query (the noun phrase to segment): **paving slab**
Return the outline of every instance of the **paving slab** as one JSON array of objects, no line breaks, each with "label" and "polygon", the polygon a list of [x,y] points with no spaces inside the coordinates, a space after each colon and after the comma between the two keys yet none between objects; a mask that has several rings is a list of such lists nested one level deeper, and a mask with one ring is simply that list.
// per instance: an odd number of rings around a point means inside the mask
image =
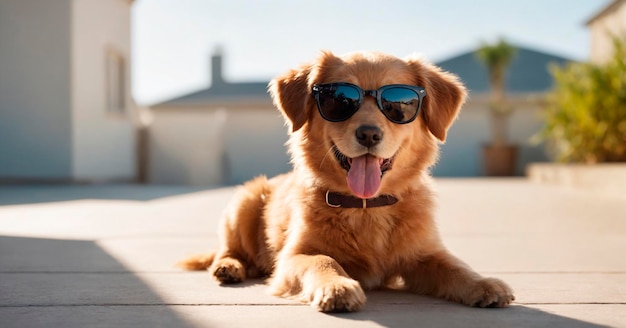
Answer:
[{"label": "paving slab", "polygon": [[233,192],[232,188],[206,190],[149,186],[0,186],[0,327],[321,327],[607,327],[626,327],[626,224],[626,198],[556,186],[535,184],[523,179],[439,179],[438,184],[438,222],[444,241],[451,251],[485,275],[496,276],[508,282],[516,292],[516,302],[508,309],[474,309],[437,299],[393,291],[367,292],[368,302],[361,312],[346,314],[321,314],[306,305],[268,295],[262,280],[256,280],[232,287],[223,287],[211,280],[208,272],[185,272],[175,267],[175,263],[186,256],[207,251],[217,246],[216,229],[221,212]]}]

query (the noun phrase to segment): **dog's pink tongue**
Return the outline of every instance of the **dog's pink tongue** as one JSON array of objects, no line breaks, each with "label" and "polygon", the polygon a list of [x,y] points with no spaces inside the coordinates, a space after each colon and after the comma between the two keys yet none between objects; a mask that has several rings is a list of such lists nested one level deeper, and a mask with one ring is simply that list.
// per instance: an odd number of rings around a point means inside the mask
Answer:
[{"label": "dog's pink tongue", "polygon": [[380,187],[381,179],[381,168],[379,159],[370,155],[364,155],[353,159],[352,160],[351,166],[347,176],[347,182],[350,189],[357,197],[365,199],[370,198],[376,194]]}]

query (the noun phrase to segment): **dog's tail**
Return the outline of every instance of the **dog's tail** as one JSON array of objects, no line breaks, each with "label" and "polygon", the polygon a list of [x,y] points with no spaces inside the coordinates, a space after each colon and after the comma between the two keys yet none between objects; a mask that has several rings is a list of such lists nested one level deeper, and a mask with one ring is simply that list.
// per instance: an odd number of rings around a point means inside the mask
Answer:
[{"label": "dog's tail", "polygon": [[212,264],[214,260],[215,256],[215,252],[211,252],[211,253],[192,256],[188,258],[177,263],[177,266],[186,270],[192,271],[196,271],[207,270]]}]

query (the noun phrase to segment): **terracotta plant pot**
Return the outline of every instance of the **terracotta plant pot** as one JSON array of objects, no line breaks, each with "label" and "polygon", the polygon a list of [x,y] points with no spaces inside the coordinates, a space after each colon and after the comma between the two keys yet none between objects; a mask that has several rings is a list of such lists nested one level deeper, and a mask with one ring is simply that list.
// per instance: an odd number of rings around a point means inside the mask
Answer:
[{"label": "terracotta plant pot", "polygon": [[484,174],[487,176],[514,176],[515,174],[518,146],[516,145],[494,145],[488,144],[483,146],[483,160]]}]

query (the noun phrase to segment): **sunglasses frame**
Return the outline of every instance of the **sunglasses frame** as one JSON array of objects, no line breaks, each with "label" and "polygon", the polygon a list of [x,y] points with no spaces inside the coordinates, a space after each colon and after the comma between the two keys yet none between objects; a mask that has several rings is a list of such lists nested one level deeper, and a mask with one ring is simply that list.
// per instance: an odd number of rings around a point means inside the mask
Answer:
[{"label": "sunglasses frame", "polygon": [[[394,84],[382,86],[376,90],[364,90],[357,85],[344,82],[333,82],[335,83],[314,84],[312,88],[312,94],[316,101],[319,113],[326,120],[332,122],[341,122],[347,120],[359,110],[364,100],[364,96],[371,96],[375,98],[379,109],[387,119],[396,124],[408,124],[416,119],[423,103],[423,99],[426,95],[426,91],[424,87],[401,84]],[[344,118],[338,119],[330,119],[322,111],[319,97],[321,89],[325,87],[335,87],[337,86],[346,86],[354,88],[359,92],[358,104],[352,112]],[[382,102],[382,96],[383,92],[391,88],[399,88],[408,89],[415,92],[418,98],[418,105],[414,115],[409,119],[405,121],[396,121],[387,116],[387,115],[383,109]]]}]

